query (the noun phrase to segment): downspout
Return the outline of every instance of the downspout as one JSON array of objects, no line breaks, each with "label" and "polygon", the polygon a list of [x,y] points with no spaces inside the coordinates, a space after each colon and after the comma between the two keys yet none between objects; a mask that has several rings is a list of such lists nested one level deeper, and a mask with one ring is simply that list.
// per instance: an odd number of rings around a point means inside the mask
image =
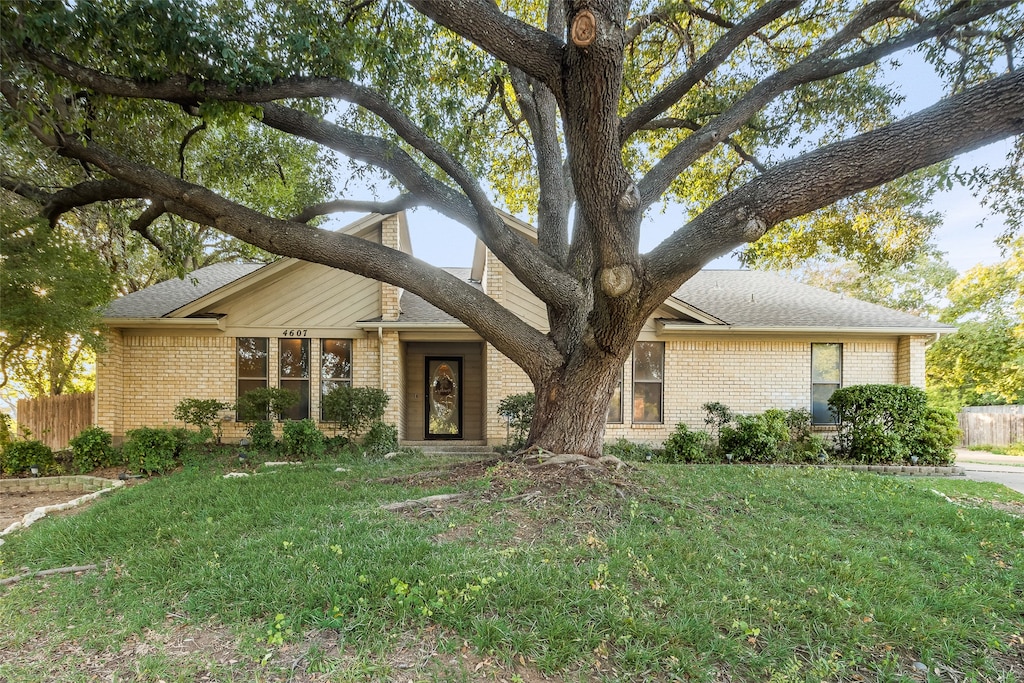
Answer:
[{"label": "downspout", "polygon": [[384,368],[383,347],[383,330],[382,326],[378,326],[378,349],[379,365],[378,382],[380,390],[384,390],[383,373]]}]

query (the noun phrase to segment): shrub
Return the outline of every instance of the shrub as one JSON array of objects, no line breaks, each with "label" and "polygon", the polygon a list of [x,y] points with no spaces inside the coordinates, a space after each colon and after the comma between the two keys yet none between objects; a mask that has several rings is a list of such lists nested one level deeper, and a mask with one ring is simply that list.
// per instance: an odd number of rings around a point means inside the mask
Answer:
[{"label": "shrub", "polygon": [[116,452],[112,446],[112,437],[108,432],[96,425],[83,430],[69,442],[72,453],[72,459],[71,464],[74,471],[78,473],[88,472],[101,467],[107,467],[114,464],[114,456]]},{"label": "shrub", "polygon": [[372,424],[381,419],[390,399],[386,392],[378,388],[366,387],[353,387],[346,385],[335,386],[323,399],[323,412],[324,420],[333,423],[352,440],[367,430]]},{"label": "shrub", "polygon": [[960,431],[956,414],[948,408],[931,406],[926,406],[923,418],[919,423],[910,446],[910,456],[918,456],[920,465],[947,466],[955,461],[954,447],[959,441]]},{"label": "shrub", "polygon": [[396,426],[385,423],[381,421],[376,421],[371,426],[363,440],[362,445],[367,454],[372,457],[382,457],[388,453],[394,452],[398,450],[398,431]]},{"label": "shrub", "polygon": [[725,405],[719,402],[709,402],[702,405],[702,409],[706,412],[704,423],[712,429],[712,438],[717,449],[720,444],[721,434],[722,428],[731,422],[734,416],[731,410]]},{"label": "shrub", "polygon": [[782,457],[791,438],[785,410],[771,409],[757,415],[740,415],[735,417],[735,426],[727,425],[722,428],[720,446],[723,453],[732,453],[734,461],[762,463],[776,462]]},{"label": "shrub", "polygon": [[603,448],[603,454],[617,457],[622,460],[633,461],[659,461],[663,459],[662,454],[649,444],[632,442],[624,438],[619,438],[616,442],[609,444],[605,444]]},{"label": "shrub", "polygon": [[298,403],[300,398],[297,392],[279,388],[261,388],[248,391],[238,398],[235,408],[238,415],[238,419],[243,422],[254,422],[268,419],[273,415],[281,415]]},{"label": "shrub", "polygon": [[672,434],[664,442],[661,460],[668,463],[708,463],[714,461],[711,445],[711,438],[706,432],[690,430],[684,423],[679,423]]},{"label": "shrub", "polygon": [[174,418],[199,428],[210,425],[218,418],[218,413],[230,407],[227,403],[214,399],[203,399],[187,398],[180,401],[174,409]]},{"label": "shrub", "polygon": [[42,441],[27,439],[10,441],[0,452],[0,467],[5,475],[10,476],[28,472],[33,465],[38,466],[40,475],[55,472],[55,460],[53,451]]},{"label": "shrub", "polygon": [[211,425],[216,421],[218,442],[221,434],[221,422],[219,418],[220,412],[231,407],[229,404],[216,399],[203,399],[187,398],[180,401],[174,409],[174,418],[197,427],[204,435],[208,435],[207,441],[213,437]]},{"label": "shrub", "polygon": [[276,445],[276,438],[273,431],[273,423],[268,420],[258,420],[248,426],[247,431],[252,449],[258,452],[265,452],[273,450]]},{"label": "shrub", "polygon": [[535,396],[533,392],[528,393],[508,395],[499,402],[497,413],[507,421],[509,429],[509,445],[513,450],[517,450],[525,446],[534,414]]},{"label": "shrub", "polygon": [[289,420],[284,423],[282,442],[287,455],[305,460],[315,459],[323,456],[325,449],[324,437],[313,421],[309,418],[301,420]]},{"label": "shrub", "polygon": [[8,414],[0,412],[0,449],[4,448],[11,442],[13,434],[11,417]]},{"label": "shrub", "polygon": [[837,424],[836,455],[842,459],[865,464],[904,462],[909,458],[917,436],[918,426],[924,421],[927,401],[925,392],[915,387],[898,385],[855,385],[837,389],[828,401],[835,415]]},{"label": "shrub", "polygon": [[126,433],[128,438],[123,447],[122,452],[126,463],[130,469],[148,474],[165,472],[175,468],[182,449],[182,444],[179,435],[175,430],[154,428],[140,428]]}]

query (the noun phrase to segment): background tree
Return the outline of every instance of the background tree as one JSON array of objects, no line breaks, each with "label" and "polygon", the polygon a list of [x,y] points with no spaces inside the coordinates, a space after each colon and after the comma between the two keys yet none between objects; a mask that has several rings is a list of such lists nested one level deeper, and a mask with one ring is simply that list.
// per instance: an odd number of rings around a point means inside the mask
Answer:
[{"label": "background tree", "polygon": [[790,270],[790,275],[803,282],[862,300],[938,320],[947,303],[947,289],[957,277],[957,271],[945,261],[942,254],[926,248],[910,260],[902,263],[884,260],[869,267],[855,261],[832,261],[816,259]]},{"label": "background tree", "polygon": [[[211,227],[267,251],[336,267],[404,287],[458,318],[523,368],[534,384],[537,402],[529,442],[554,452],[600,453],[606,405],[645,319],[708,260],[785,227],[846,243],[847,252],[903,241],[904,199],[928,180],[914,174],[967,150],[1024,131],[1024,74],[1014,68],[1013,55],[1024,24],[1022,3],[1003,0],[917,4],[895,2],[803,4],[793,0],[662,3],[652,0],[552,0],[546,5],[515,1],[503,8],[487,0],[419,0],[321,4],[182,0],[80,1],[71,7],[22,0],[1,7],[4,123],[52,152],[85,165],[106,183],[103,192],[71,204],[134,198],[150,209]],[[294,139],[350,160],[350,178],[381,179],[398,190],[389,201],[353,200],[340,182],[334,200],[290,213],[200,175],[184,177],[177,161],[193,130],[200,128],[224,141],[236,135],[241,146]],[[338,210],[392,211],[414,205],[428,206],[470,229],[547,306],[550,332],[537,331],[469,284],[392,249],[308,226],[308,220]],[[951,82],[950,97],[897,121],[890,111],[899,94],[885,79],[883,61],[917,45]],[[638,248],[643,216],[666,200],[680,207],[679,229],[645,255]],[[527,211],[537,224],[537,243],[507,226],[498,208]],[[875,212],[892,240],[856,230],[861,211]],[[161,134],[139,136],[135,123],[155,121]],[[241,184],[267,172],[242,166]]]},{"label": "background tree", "polygon": [[89,388],[83,368],[91,358],[91,350],[102,346],[98,308],[109,300],[112,290],[112,277],[95,253],[85,248],[60,228],[52,228],[42,220],[28,220],[8,208],[0,218],[0,325],[0,390],[12,389],[12,378],[18,377],[18,393],[29,396],[55,395]]},{"label": "background tree", "polygon": [[1017,237],[1008,246],[1006,260],[990,266],[978,266],[966,272],[951,284],[948,291],[950,305],[943,313],[942,320],[959,326],[956,334],[944,337],[930,347],[927,353],[927,378],[929,389],[935,399],[951,407],[1024,402],[1024,237]]}]

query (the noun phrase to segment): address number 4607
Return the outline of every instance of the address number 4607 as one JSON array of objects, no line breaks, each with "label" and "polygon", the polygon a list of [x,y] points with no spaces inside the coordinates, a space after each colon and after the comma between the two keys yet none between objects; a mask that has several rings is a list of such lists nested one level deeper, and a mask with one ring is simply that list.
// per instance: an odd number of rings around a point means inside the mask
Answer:
[{"label": "address number 4607", "polygon": [[285,329],[282,334],[283,337],[307,337],[307,329]]}]

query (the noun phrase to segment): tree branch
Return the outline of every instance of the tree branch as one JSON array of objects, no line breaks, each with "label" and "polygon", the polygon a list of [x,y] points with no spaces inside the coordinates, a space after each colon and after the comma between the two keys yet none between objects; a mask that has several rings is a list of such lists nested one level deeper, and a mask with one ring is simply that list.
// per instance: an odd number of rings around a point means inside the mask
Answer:
[{"label": "tree branch", "polygon": [[503,62],[544,83],[550,91],[558,96],[562,93],[561,80],[561,66],[564,43],[559,37],[538,29],[503,13],[492,0],[406,0],[407,4],[439,24],[468,40]]},{"label": "tree branch", "polygon": [[206,130],[207,126],[206,122],[204,121],[187,132],[179,146],[178,154],[180,167],[179,176],[181,179],[185,179],[185,150],[192,137],[193,137],[201,131]]},{"label": "tree branch", "polygon": [[72,187],[51,193],[18,180],[3,176],[0,180],[0,187],[32,201],[40,206],[40,215],[47,219],[53,227],[62,215],[71,210],[94,203],[124,199],[137,199],[145,197],[145,191],[137,186],[117,180],[86,181]]},{"label": "tree branch", "polygon": [[621,123],[620,138],[624,142],[645,124],[665,111],[684,96],[699,82],[723,63],[740,44],[763,27],[800,5],[799,0],[774,0],[760,8],[736,26],[730,29],[720,38],[683,74],[674,80],[650,99],[640,105],[627,115]]},{"label": "tree branch", "polygon": [[787,69],[769,76],[749,90],[728,109],[695,134],[682,141],[666,154],[645,176],[639,184],[644,210],[657,201],[678,175],[734,132],[760,110],[781,94],[799,85],[822,80],[872,63],[884,57],[965,24],[993,13],[1012,3],[1012,0],[995,0],[966,5],[896,37],[839,59],[829,58],[872,26],[896,14],[902,13],[896,0],[884,0],[868,5],[831,38],[825,41],[808,56]]},{"label": "tree branch", "polygon": [[[531,242],[508,227],[495,210],[474,176],[441,145],[434,140],[380,94],[346,80],[335,78],[293,79],[255,88],[236,90],[222,84],[205,83],[201,95],[196,95],[189,79],[183,76],[175,76],[158,83],[141,83],[103,73],[34,46],[19,48],[25,55],[69,80],[111,96],[161,100],[194,106],[203,98],[254,104],[263,110],[260,123],[323,145],[354,158],[386,170],[426,204],[469,228],[539,297],[546,302],[564,306],[570,303],[568,297],[575,289],[575,282],[558,270],[556,261],[545,259]],[[431,176],[402,148],[384,139],[358,133],[271,101],[286,98],[337,97],[367,109],[383,119],[403,140],[422,153],[457,183],[465,194],[461,194]]]},{"label": "tree branch", "polygon": [[390,214],[399,212],[408,208],[420,205],[419,199],[411,194],[402,194],[392,200],[381,202],[353,200],[338,200],[312,205],[303,209],[300,213],[289,220],[299,223],[307,223],[314,218],[333,213],[354,211],[371,213]]},{"label": "tree branch", "polygon": [[150,225],[166,212],[165,204],[161,201],[153,201],[144,211],[129,224],[129,228],[139,234],[151,244],[159,251],[164,252],[165,248],[161,240],[154,235],[149,229]]},{"label": "tree branch", "polygon": [[396,250],[353,236],[315,229],[293,222],[274,219],[231,201],[205,188],[171,176],[152,167],[128,161],[95,143],[83,144],[73,136],[62,135],[55,150],[63,156],[89,162],[113,177],[144,188],[150,193],[168,198],[166,209],[176,212],[183,206],[189,213],[207,216],[218,230],[269,252],[341,269],[401,287],[417,294],[444,311],[460,319],[524,369],[531,378],[539,379],[561,363],[560,356],[548,338],[479,290],[443,271]]},{"label": "tree branch", "polygon": [[[778,223],[813,211],[857,193],[1002,138],[1024,133],[1024,72],[1014,72],[991,80],[890,125],[823,148],[780,164],[719,200],[691,222],[674,233],[647,256],[650,291],[646,293],[648,305],[659,297],[661,302],[691,273],[699,269],[701,264],[744,243],[753,242]],[[958,125],[952,128],[948,121],[957,121]]]}]

